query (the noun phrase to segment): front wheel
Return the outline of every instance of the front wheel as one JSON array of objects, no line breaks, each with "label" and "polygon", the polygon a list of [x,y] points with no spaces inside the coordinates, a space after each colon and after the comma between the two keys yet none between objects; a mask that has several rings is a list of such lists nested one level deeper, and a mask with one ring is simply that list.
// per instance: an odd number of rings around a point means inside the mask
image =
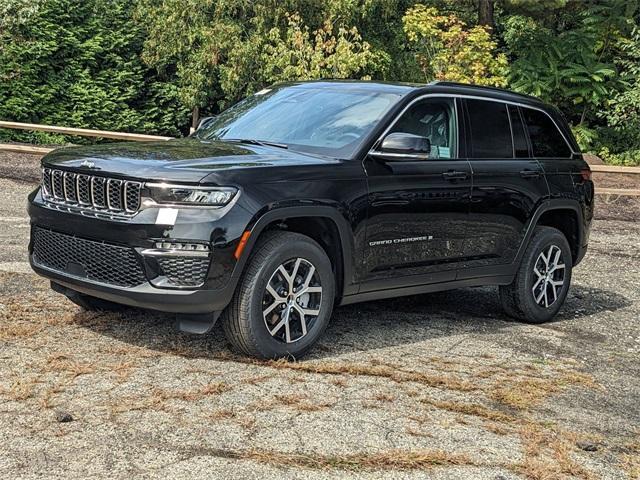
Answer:
[{"label": "front wheel", "polygon": [[231,302],[224,313],[223,326],[227,338],[235,348],[245,354],[261,358],[279,358],[286,357],[299,358],[311,348],[326,328],[332,312],[335,290],[335,282],[330,260],[320,245],[310,238],[300,234],[287,232],[268,232],[257,244]]},{"label": "front wheel", "polygon": [[509,285],[500,287],[499,291],[501,302],[506,313],[511,316],[524,322],[538,324],[551,320],[559,311],[567,295],[570,284],[572,272],[572,259],[570,247],[563,233],[552,227],[541,226],[536,228],[532,238],[523,256],[519,269],[513,282]]}]

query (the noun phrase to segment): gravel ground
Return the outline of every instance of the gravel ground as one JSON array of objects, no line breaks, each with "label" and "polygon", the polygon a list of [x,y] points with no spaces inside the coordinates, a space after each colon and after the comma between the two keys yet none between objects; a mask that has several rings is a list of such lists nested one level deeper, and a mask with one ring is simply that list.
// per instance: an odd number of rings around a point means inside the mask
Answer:
[{"label": "gravel ground", "polygon": [[465,289],[361,304],[337,309],[327,333],[310,356],[299,362],[255,362],[232,354],[219,328],[205,337],[176,333],[170,316],[133,311],[117,314],[87,314],[50,291],[46,282],[30,272],[25,263],[28,238],[25,198],[34,185],[0,178],[0,237],[4,245],[0,258],[0,478],[230,478],[477,479],[640,478],[640,327],[640,222],[600,219],[595,222],[588,256],[574,272],[573,287],[557,321],[538,327],[511,322],[501,311],[494,288]]}]

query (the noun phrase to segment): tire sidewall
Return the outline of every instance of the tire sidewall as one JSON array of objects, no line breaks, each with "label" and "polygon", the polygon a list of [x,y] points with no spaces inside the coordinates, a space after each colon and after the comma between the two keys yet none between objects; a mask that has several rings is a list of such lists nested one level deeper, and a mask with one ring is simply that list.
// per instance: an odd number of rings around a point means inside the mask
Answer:
[{"label": "tire sidewall", "polygon": [[[290,357],[297,358],[303,355],[320,337],[328,325],[332,311],[335,292],[335,283],[330,261],[320,246],[312,240],[301,237],[300,241],[296,239],[289,244],[281,245],[270,253],[268,261],[264,262],[259,268],[251,289],[248,301],[248,320],[258,348],[268,358]],[[310,262],[316,269],[323,289],[320,306],[320,312],[312,327],[304,337],[297,341],[288,344],[274,339],[268,331],[263,319],[262,300],[268,281],[279,266],[287,261],[296,258],[302,258]]]},{"label": "tire sidewall", "polygon": [[[564,236],[558,231],[546,230],[546,233],[535,238],[528,251],[525,260],[522,265],[523,284],[524,288],[524,312],[528,319],[534,323],[542,323],[551,320],[558,312],[561,308],[567,295],[570,286],[572,273],[572,257],[569,245]],[[561,249],[565,270],[564,282],[556,300],[550,307],[542,307],[535,302],[532,291],[535,281],[535,277],[533,271],[534,266],[540,254],[548,249],[552,244]]]}]

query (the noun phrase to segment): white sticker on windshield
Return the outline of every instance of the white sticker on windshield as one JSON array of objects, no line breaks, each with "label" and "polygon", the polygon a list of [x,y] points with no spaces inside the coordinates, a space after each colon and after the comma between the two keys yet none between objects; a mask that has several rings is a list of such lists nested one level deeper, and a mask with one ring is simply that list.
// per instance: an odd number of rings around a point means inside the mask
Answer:
[{"label": "white sticker on windshield", "polygon": [[271,89],[267,88],[265,88],[255,93],[255,95],[263,95],[271,91]]}]

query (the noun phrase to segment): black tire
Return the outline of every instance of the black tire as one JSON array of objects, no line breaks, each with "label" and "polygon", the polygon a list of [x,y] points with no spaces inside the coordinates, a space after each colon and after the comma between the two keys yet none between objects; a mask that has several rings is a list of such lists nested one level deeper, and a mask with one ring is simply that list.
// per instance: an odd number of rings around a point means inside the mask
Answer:
[{"label": "black tire", "polygon": [[[312,347],[327,327],[331,316],[335,294],[335,280],[330,260],[320,245],[310,238],[296,233],[277,231],[264,234],[256,245],[238,285],[232,301],[223,314],[222,322],[225,335],[234,348],[247,355],[266,359],[283,358],[299,359]],[[279,282],[284,285],[283,276],[276,272],[281,265],[292,278],[297,259],[301,259],[305,277],[310,276],[316,289],[320,286],[321,292],[306,295],[305,312],[310,303],[313,295],[313,311],[319,310],[317,315],[310,317],[306,334],[302,334],[299,308],[293,304],[299,301],[291,293],[287,293],[288,303],[282,303],[269,293],[267,295],[267,283],[272,287]],[[284,321],[285,309],[291,316],[291,342],[287,344],[287,338],[279,338],[287,334],[282,327],[272,335],[267,326],[267,322],[272,322],[273,330]],[[272,313],[263,316],[263,311],[277,304]],[[302,291],[303,285],[298,285],[298,296]],[[294,332],[294,323],[301,328]],[[294,341],[296,332],[301,335]],[[314,266],[313,272],[309,266]]]},{"label": "black tire", "polygon": [[[513,282],[506,286],[500,286],[499,293],[503,308],[508,315],[516,319],[527,323],[538,324],[551,320],[558,312],[562,306],[569,290],[572,272],[572,257],[570,247],[563,233],[553,227],[539,226],[535,230],[530,242],[525,251],[519,268]],[[558,263],[565,266],[562,268],[553,269],[553,263],[559,250],[560,252]],[[550,257],[551,268],[547,267],[541,254],[545,257]],[[549,282],[560,282],[562,280],[562,285],[555,285]]]},{"label": "black tire", "polygon": [[86,311],[95,312],[119,312],[128,308],[126,306],[77,292],[73,291],[70,291],[64,295],[72,302],[79,306]]}]

